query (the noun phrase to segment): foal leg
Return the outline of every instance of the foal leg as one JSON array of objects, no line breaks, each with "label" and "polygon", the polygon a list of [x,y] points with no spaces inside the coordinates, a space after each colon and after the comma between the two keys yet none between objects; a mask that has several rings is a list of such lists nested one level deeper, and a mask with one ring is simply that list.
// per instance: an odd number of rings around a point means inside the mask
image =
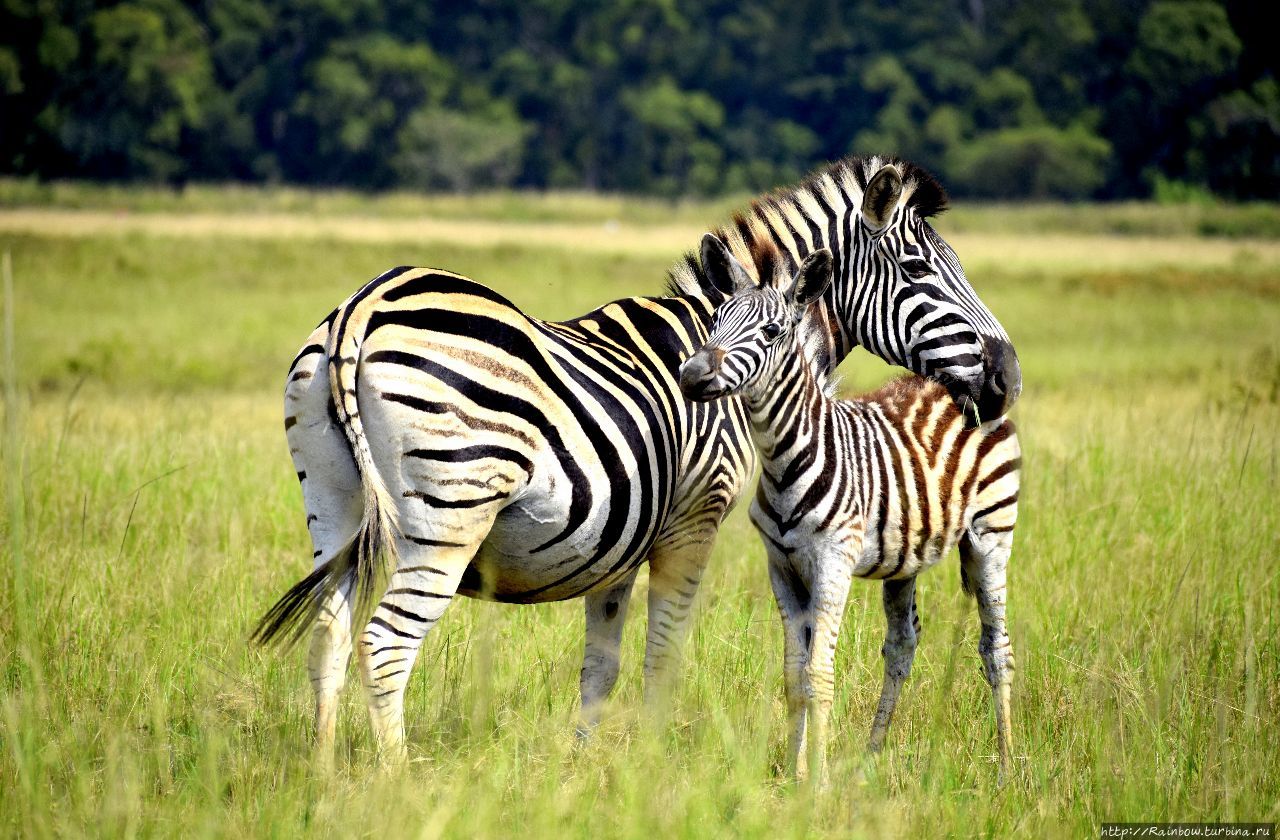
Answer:
[{"label": "foal leg", "polygon": [[812,619],[803,630],[810,635],[808,664],[805,675],[806,679],[811,733],[808,760],[809,769],[813,780],[823,787],[826,783],[826,743],[829,719],[834,697],[834,659],[852,576],[852,566],[843,555],[833,555],[819,560],[812,593]]},{"label": "foal leg", "polygon": [[1012,644],[1006,628],[1006,579],[1012,539],[1011,530],[980,530],[981,526],[976,523],[974,528],[961,539],[960,552],[966,589],[976,596],[982,628],[979,649],[984,665],[985,676],[992,689],[999,747],[1001,783],[1007,774],[1012,750],[1012,740],[1010,724],[1010,695],[1015,664]]},{"label": "foal leg", "polygon": [[637,572],[633,570],[620,581],[610,587],[588,593],[585,597],[586,627],[584,658],[580,677],[581,717],[577,730],[579,737],[586,737],[599,722],[603,705],[616,684],[620,666],[619,649],[632,588]]},{"label": "foal leg", "polygon": [[885,580],[883,584],[883,604],[886,617],[886,633],[882,653],[884,660],[884,680],[880,699],[873,723],[868,747],[870,751],[877,752],[882,748],[902,687],[910,672],[917,644],[918,626],[915,605],[915,577],[902,580]]},{"label": "foal leg", "polygon": [[788,749],[787,772],[798,779],[803,779],[807,773],[807,724],[808,698],[804,677],[809,661],[809,640],[812,634],[811,595],[807,583],[801,579],[788,558],[766,541],[770,582],[783,625],[784,647],[783,671],[788,714]]}]

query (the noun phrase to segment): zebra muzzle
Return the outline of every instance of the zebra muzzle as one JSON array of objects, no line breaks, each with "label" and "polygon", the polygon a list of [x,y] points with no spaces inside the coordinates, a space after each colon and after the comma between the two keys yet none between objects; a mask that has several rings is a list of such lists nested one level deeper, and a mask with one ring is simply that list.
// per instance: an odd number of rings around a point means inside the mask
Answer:
[{"label": "zebra muzzle", "polygon": [[984,353],[984,366],[985,376],[977,397],[977,409],[982,422],[1007,414],[1018,398],[1022,389],[1022,380],[1019,361],[1013,346],[1009,342],[984,336],[982,340]]},{"label": "zebra muzzle", "polygon": [[717,381],[725,351],[716,349],[704,349],[694,354],[681,365],[679,373],[679,382],[682,393],[688,398],[697,401],[709,400],[721,395],[724,389],[718,386]]}]

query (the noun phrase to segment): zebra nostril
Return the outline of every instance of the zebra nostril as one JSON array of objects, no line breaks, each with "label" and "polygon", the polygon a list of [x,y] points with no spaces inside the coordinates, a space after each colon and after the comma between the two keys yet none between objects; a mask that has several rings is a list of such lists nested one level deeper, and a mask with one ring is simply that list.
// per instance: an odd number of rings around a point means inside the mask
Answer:
[{"label": "zebra nostril", "polygon": [[1010,342],[984,336],[982,340],[984,355],[984,365],[985,375],[977,401],[977,407],[982,420],[993,419],[1008,412],[1019,397],[1022,387],[1020,367],[1016,352]]}]

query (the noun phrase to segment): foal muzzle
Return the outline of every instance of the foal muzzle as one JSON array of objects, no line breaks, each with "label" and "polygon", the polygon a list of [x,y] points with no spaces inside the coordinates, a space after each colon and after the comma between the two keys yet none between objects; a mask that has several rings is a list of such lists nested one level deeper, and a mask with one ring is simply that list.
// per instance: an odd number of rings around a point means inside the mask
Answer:
[{"label": "foal muzzle", "polygon": [[715,349],[703,349],[694,354],[680,366],[679,382],[682,393],[689,399],[696,401],[708,401],[722,395],[726,390],[718,380],[725,351]]}]

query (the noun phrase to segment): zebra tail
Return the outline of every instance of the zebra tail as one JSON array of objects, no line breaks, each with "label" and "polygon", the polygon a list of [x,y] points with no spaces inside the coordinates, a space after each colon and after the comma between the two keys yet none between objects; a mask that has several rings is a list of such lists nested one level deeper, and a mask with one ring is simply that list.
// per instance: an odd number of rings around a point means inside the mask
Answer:
[{"label": "zebra tail", "polygon": [[976,594],[976,590],[965,569],[973,550],[969,535],[967,532],[961,538],[959,545],[959,551],[961,560],[960,567],[960,576],[961,588],[965,595],[973,598]]},{"label": "zebra tail", "polygon": [[363,520],[350,541],[331,558],[290,589],[261,619],[251,638],[259,644],[281,643],[291,648],[321,615],[334,592],[349,583],[353,610],[353,627],[361,628],[368,622],[398,561],[395,549],[395,536],[398,531],[395,505],[375,465],[360,416],[356,393],[360,351],[359,330],[349,330],[353,303],[349,303],[340,327],[332,332],[328,349],[330,390],[333,405],[351,449],[363,490]]},{"label": "zebra tail", "polygon": [[306,577],[292,587],[262,616],[250,638],[254,643],[264,646],[277,644],[286,649],[292,648],[319,617],[327,598],[352,572],[351,558],[357,541],[355,537],[337,555],[318,567]]},{"label": "zebra tail", "polygon": [[395,537],[399,531],[395,504],[374,461],[359,409],[357,390],[363,340],[367,314],[354,311],[363,297],[358,293],[347,305],[336,329],[331,332],[329,351],[330,393],[334,408],[349,444],[361,480],[363,495],[363,519],[354,540],[354,608],[359,627],[372,616],[375,598],[380,596],[398,561],[395,549]]},{"label": "zebra tail", "polygon": [[263,615],[251,636],[252,641],[262,646],[278,645],[287,650],[296,645],[317,620],[335,620],[336,616],[327,613],[327,605],[333,593],[345,585],[354,583],[353,627],[363,627],[372,615],[375,593],[380,594],[385,586],[383,569],[387,568],[378,560],[385,555],[380,528],[363,525],[348,543],[334,556],[292,587]]}]

